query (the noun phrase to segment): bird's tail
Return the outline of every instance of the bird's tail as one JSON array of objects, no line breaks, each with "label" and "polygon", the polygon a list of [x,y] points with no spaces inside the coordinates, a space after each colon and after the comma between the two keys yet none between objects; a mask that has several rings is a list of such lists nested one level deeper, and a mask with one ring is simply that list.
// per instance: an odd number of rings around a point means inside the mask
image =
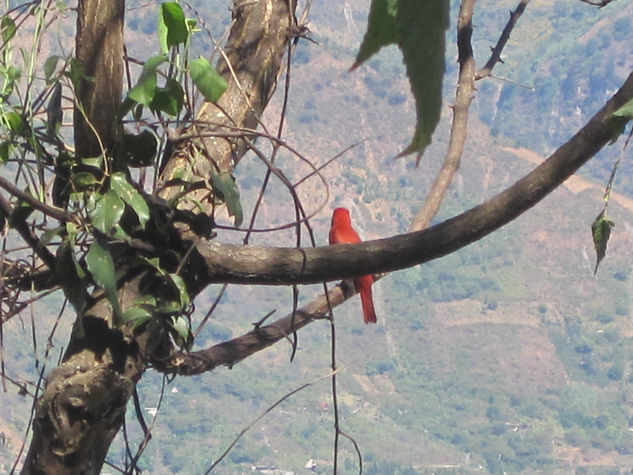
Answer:
[{"label": "bird's tail", "polygon": [[358,279],[357,287],[359,291],[360,295],[364,319],[365,324],[377,322],[373,301],[371,285],[373,282],[373,277],[369,274],[368,276],[364,276]]}]

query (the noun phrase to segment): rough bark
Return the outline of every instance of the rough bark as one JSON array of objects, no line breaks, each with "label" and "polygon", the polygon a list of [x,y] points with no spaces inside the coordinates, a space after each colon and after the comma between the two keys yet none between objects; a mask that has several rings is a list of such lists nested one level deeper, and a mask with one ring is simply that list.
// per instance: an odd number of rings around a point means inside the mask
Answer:
[{"label": "rough bark", "polygon": [[[47,375],[45,388],[36,406],[32,441],[22,473],[99,473],[111,442],[120,429],[128,402],[150,359],[158,354],[169,350],[168,340],[161,328],[151,325],[140,334],[112,327],[112,308],[101,292],[96,292],[84,310],[78,315],[63,362]],[[228,40],[225,60],[218,69],[230,85],[218,105],[206,104],[200,109],[194,130],[199,139],[179,143],[175,153],[167,162],[163,176],[168,178],[175,169],[186,169],[188,181],[208,181],[210,170],[230,170],[246,150],[245,141],[216,139],[208,136],[217,130],[255,128],[274,87],[289,38],[289,26],[293,18],[286,0],[263,0],[235,8],[232,30]],[[118,134],[114,119],[121,95],[123,0],[83,0],[78,3],[77,55],[87,74],[94,77],[94,83],[85,81],[79,89],[75,131],[78,157],[112,153]],[[124,311],[139,294],[140,276],[126,268],[130,250],[122,249],[114,254],[119,277],[119,300]],[[203,288],[199,283],[197,256],[195,252],[183,265],[183,275],[193,296]],[[173,229],[167,241],[160,244],[184,255],[191,243],[186,240],[193,237],[185,226],[181,228],[181,236]],[[208,187],[198,192],[208,196],[212,191]],[[164,189],[163,196],[169,197],[170,190]],[[209,214],[213,204],[207,200]]]}]

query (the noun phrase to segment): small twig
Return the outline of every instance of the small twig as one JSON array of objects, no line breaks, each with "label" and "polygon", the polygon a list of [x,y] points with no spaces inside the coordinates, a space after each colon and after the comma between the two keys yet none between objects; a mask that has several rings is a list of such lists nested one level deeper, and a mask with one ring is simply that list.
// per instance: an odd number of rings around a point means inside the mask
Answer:
[{"label": "small twig", "polygon": [[588,0],[579,0],[582,2],[593,6],[597,6],[601,8],[607,5],[613,1],[614,0],[602,0],[598,1]]},{"label": "small twig", "polygon": [[192,333],[195,340],[198,335],[212,314],[219,303],[222,297],[228,286],[228,284],[223,284],[215,300],[203,318],[194,332]]},{"label": "small twig", "polygon": [[338,370],[337,371],[330,373],[315,380],[306,383],[293,390],[285,395],[270,406],[239,433],[229,446],[220,456],[217,460],[215,460],[205,473],[206,474],[210,473],[224,458],[232,449],[237,443],[241,437],[253,427],[262,419],[274,409],[290,397],[308,387],[318,383],[333,376]]},{"label": "small twig", "polygon": [[75,221],[74,216],[63,210],[63,209],[48,205],[40,201],[29,194],[19,189],[15,185],[5,178],[0,176],[0,186],[13,195],[16,196],[29,204],[34,208],[42,213],[60,221]]},{"label": "small twig", "polygon": [[483,68],[478,71],[475,76],[476,80],[489,76],[496,63],[501,62],[501,54],[507,42],[514,27],[527,6],[530,0],[521,0],[516,9],[510,13],[510,17],[497,43],[493,49],[491,56]]}]

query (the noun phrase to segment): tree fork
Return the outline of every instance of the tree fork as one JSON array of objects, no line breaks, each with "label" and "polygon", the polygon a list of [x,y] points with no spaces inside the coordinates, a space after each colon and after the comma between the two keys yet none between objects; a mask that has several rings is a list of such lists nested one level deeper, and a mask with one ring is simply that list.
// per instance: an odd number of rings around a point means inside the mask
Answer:
[{"label": "tree fork", "polygon": [[[151,328],[138,335],[109,327],[113,311],[101,292],[95,292],[85,312],[79,312],[64,361],[47,376],[45,389],[37,403],[31,444],[22,473],[99,473],[113,439],[120,429],[128,400],[145,370],[156,336]],[[262,0],[235,7],[233,24],[226,48],[226,55],[218,69],[230,85],[217,105],[206,103],[202,106],[193,129],[203,138],[181,142],[164,167],[162,176],[167,177],[181,166],[192,172],[187,176],[192,182],[209,179],[211,170],[230,171],[247,149],[245,141],[209,138],[209,132],[224,127],[243,129],[256,128],[261,114],[273,92],[289,38],[289,27],[294,18],[286,0]],[[94,83],[85,80],[77,94],[78,107],[75,112],[75,137],[77,157],[89,157],[114,152],[119,130],[115,120],[122,92],[122,34],[125,0],[80,0],[77,23],[77,55],[88,76],[93,76]],[[124,311],[139,294],[139,275],[119,283],[119,300]],[[194,294],[202,289],[199,283],[188,281],[188,289]],[[196,279],[196,272],[190,272],[186,261],[182,277]],[[117,268],[117,275],[126,275],[125,262],[123,258]],[[183,243],[195,237],[187,230],[182,228]]]}]

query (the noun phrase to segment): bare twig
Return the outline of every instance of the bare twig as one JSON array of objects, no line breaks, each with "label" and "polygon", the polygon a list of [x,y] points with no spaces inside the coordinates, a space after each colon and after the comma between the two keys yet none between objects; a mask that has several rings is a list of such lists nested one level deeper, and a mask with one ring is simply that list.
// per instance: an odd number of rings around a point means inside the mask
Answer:
[{"label": "bare twig", "polygon": [[497,43],[493,49],[491,56],[483,68],[478,71],[475,76],[476,81],[489,75],[496,63],[501,62],[501,54],[507,42],[514,27],[527,6],[530,0],[521,0],[516,9],[510,13],[510,17]]},{"label": "bare twig", "polygon": [[331,377],[335,372],[329,374],[304,384],[293,390],[282,397],[269,407],[239,433],[226,450],[222,453],[218,459],[213,462],[205,473],[208,474],[219,464],[235,445],[244,434],[246,433],[268,414],[283,402],[295,394],[310,386],[311,386]]},{"label": "bare twig", "polygon": [[613,1],[614,0],[601,0],[597,1],[591,0],[579,0],[582,2],[593,6],[597,6],[601,8],[607,5]]}]

